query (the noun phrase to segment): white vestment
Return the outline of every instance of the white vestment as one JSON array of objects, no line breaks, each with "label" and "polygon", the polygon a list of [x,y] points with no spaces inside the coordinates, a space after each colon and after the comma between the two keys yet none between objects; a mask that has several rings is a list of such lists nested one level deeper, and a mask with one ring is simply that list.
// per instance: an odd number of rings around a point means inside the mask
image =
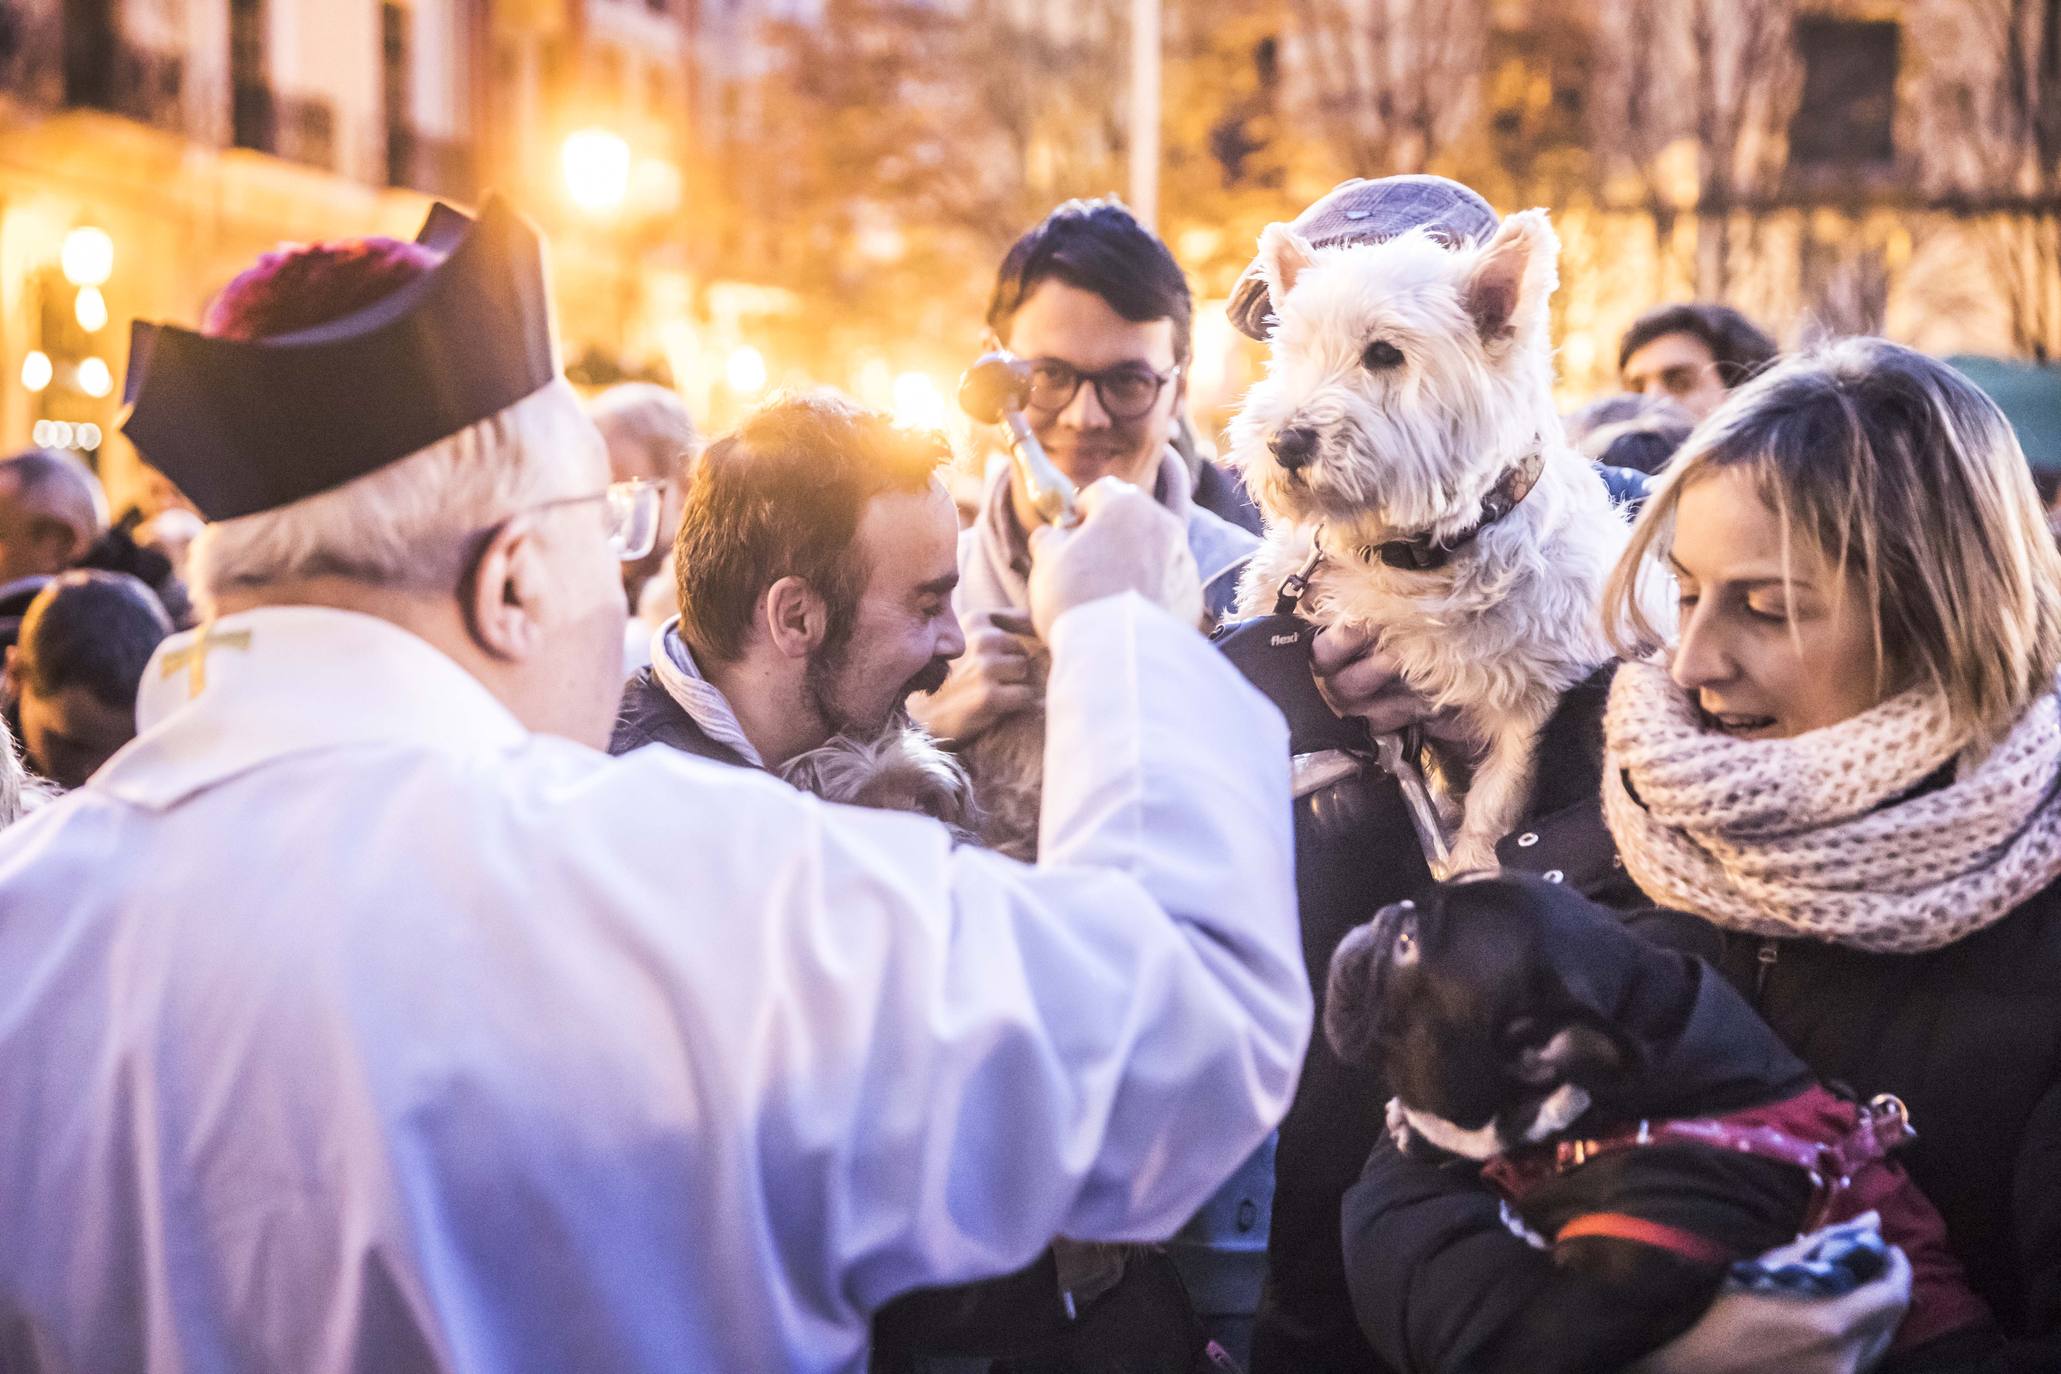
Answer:
[{"label": "white vestment", "polygon": [[1025,1264],[1051,1237],[1160,1238],[1188,1217],[1285,1112],[1308,1035],[1310,1001],[1294,914],[1285,736],[1279,717],[1194,633],[1129,596],[1071,611],[1055,630],[1043,865],[1035,869],[961,847],[920,817],[827,806],[763,775],[654,747],[621,759],[526,730],[470,676],[423,641],[379,619],[312,607],[256,610],[217,621],[196,669],[191,634],[167,643],[146,675],[142,734],[82,789],[0,835],[0,1369],[255,1374],[859,1370],[871,1311],[908,1287],[990,1275]]}]

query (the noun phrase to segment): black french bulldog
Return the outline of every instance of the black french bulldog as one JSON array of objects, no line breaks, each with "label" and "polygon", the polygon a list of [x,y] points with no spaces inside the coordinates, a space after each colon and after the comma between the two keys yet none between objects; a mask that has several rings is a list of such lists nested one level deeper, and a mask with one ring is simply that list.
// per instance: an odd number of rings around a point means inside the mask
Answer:
[{"label": "black french bulldog", "polygon": [[[1617,1370],[1686,1331],[1713,1301],[1731,1268],[1827,1223],[1874,1209],[1914,1267],[1913,1301],[1892,1351],[1975,1350],[1995,1338],[1988,1314],[1946,1249],[1939,1216],[1884,1154],[1906,1134],[1899,1103],[1851,1104],[1824,1090],[1721,976],[1698,960],[1645,941],[1575,892],[1543,880],[1493,875],[1439,885],[1419,901],[1389,905],[1340,944],[1330,969],[1324,1031],[1342,1059],[1371,1066],[1391,1089],[1390,1134],[1403,1159],[1381,1145],[1348,1203],[1348,1274],[1367,1335],[1392,1361],[1414,1344],[1382,1323],[1438,1329],[1446,1359],[1403,1358],[1404,1367],[1533,1373]],[[1400,1270],[1405,1215],[1438,1232],[1424,1253],[1469,1254],[1463,1312],[1426,1314],[1418,1278]],[[1369,1188],[1384,1189],[1367,1262],[1355,1268],[1352,1216]],[[1508,1285],[1478,1283],[1481,1264],[1510,1265]],[[1500,1194],[1502,1230],[1481,1193]],[[1465,1234],[1462,1210],[1487,1237]],[[1412,1285],[1408,1296],[1377,1290]]]}]

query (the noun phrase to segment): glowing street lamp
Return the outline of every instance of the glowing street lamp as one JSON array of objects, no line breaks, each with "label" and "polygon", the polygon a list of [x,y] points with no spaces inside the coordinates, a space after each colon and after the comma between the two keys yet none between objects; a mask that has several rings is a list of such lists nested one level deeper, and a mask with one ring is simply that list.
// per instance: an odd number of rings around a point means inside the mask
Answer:
[{"label": "glowing street lamp", "polygon": [[740,395],[755,395],[764,389],[768,380],[768,368],[763,354],[754,346],[745,343],[733,350],[728,357],[725,368],[725,378],[731,390]]},{"label": "glowing street lamp", "polygon": [[31,393],[40,393],[49,386],[54,376],[54,366],[49,356],[41,350],[32,350],[25,356],[21,372],[22,386]]},{"label": "glowing street lamp", "polygon": [[582,210],[594,215],[612,214],[622,207],[628,194],[632,162],[631,150],[626,140],[619,135],[602,128],[588,128],[571,133],[564,140],[561,151],[561,166],[568,196]]},{"label": "glowing street lamp", "polygon": [[79,289],[75,305],[75,314],[80,327],[88,333],[94,333],[105,327],[109,319],[109,312],[103,295],[97,287],[87,286]]},{"label": "glowing street lamp", "polygon": [[942,391],[929,376],[921,372],[909,371],[896,376],[892,385],[892,412],[897,423],[906,428],[944,430],[950,422],[950,411]]},{"label": "glowing street lamp", "polygon": [[79,388],[88,395],[95,398],[105,398],[112,391],[112,376],[108,364],[101,358],[89,356],[80,362],[76,371]]},{"label": "glowing street lamp", "polygon": [[97,287],[105,284],[111,276],[114,259],[114,244],[106,230],[91,226],[79,226],[68,233],[61,246],[60,263],[65,279],[75,287]]}]

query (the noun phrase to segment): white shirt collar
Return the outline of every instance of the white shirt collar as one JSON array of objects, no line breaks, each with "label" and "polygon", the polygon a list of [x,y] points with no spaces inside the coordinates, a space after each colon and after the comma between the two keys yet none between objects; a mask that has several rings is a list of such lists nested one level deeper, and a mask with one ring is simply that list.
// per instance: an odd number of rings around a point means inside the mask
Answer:
[{"label": "white shirt collar", "polygon": [[680,706],[709,738],[730,748],[754,767],[766,768],[763,758],[745,734],[733,708],[721,691],[706,679],[679,631],[679,617],[675,615],[662,624],[652,637],[651,664],[654,679],[673,701]]},{"label": "white shirt collar", "polygon": [[[449,752],[511,749],[528,740],[528,732],[486,687],[428,642],[390,622],[357,612],[310,606],[277,606],[232,614],[164,641],[146,667],[136,706],[140,733],[87,784],[138,806],[164,808],[203,788],[290,754],[362,744],[403,744]],[[194,651],[206,640],[196,668]]]}]

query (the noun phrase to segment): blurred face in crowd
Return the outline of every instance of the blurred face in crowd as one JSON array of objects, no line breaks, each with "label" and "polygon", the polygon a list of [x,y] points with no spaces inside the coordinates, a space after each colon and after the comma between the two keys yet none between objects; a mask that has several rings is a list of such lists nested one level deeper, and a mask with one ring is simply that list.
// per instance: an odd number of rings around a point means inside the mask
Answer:
[{"label": "blurred face in crowd", "polygon": [[868,502],[856,532],[854,552],[869,570],[865,586],[850,614],[848,628],[817,652],[807,667],[806,690],[827,735],[838,733],[877,734],[913,692],[935,692],[944,682],[951,662],[964,651],[965,641],[951,601],[957,581],[957,510],[942,482],[933,481],[924,491],[882,493]]},{"label": "blurred face in crowd", "polygon": [[674,536],[678,528],[685,496],[687,457],[680,449],[690,446],[689,438],[674,440],[653,432],[645,417],[634,412],[598,408],[591,414],[605,442],[613,481],[637,479],[666,482],[657,536],[651,550],[642,557],[622,563],[622,578],[633,613],[644,585],[667,565]]},{"label": "blurred face in crowd", "polygon": [[0,584],[24,577],[58,573],[86,551],[94,536],[92,511],[87,499],[55,483],[45,483],[32,492],[25,492],[17,476],[0,471]]},{"label": "blurred face in crowd", "polygon": [[1672,399],[1688,410],[1698,421],[1709,415],[1724,400],[1727,389],[1715,356],[1704,340],[1690,332],[1664,334],[1643,345],[1626,359],[1621,380],[1626,391]]},{"label": "blurred face in crowd", "polygon": [[[1167,318],[1140,323],[1123,318],[1099,295],[1051,277],[1034,288],[1008,323],[1004,346],[1040,370],[1026,414],[1040,442],[1059,469],[1078,487],[1110,474],[1151,491],[1183,389],[1175,371],[1174,323]],[[1070,397],[1059,400],[1070,381],[1068,372],[1105,374],[1101,390],[1083,378]],[[1018,492],[1018,515],[1024,518],[1029,502]],[[1041,406],[1040,390],[1056,403]]]},{"label": "blurred face in crowd", "polygon": [[1780,517],[1763,501],[1750,471],[1728,467],[1699,478],[1679,495],[1670,559],[1680,592],[1679,636],[1670,669],[1676,683],[1695,697],[1709,723],[1731,735],[1761,739],[1787,738],[1849,719],[1883,700],[1878,683],[1875,637],[1863,588],[1805,540],[1791,536],[1786,563]]},{"label": "blurred face in crowd", "polygon": [[100,766],[136,734],[133,711],[103,702],[82,684],[70,684],[46,695],[24,685],[18,704],[24,752],[35,771],[68,790],[81,786]]}]

